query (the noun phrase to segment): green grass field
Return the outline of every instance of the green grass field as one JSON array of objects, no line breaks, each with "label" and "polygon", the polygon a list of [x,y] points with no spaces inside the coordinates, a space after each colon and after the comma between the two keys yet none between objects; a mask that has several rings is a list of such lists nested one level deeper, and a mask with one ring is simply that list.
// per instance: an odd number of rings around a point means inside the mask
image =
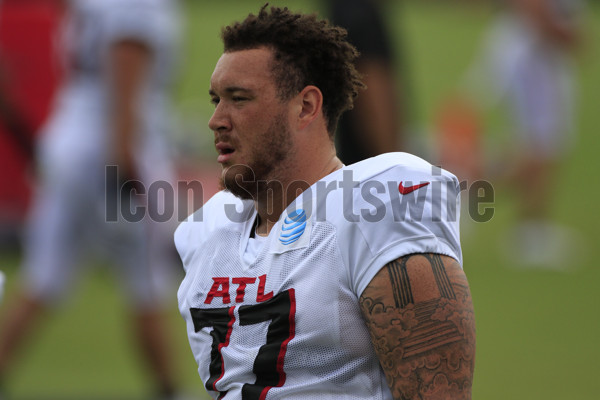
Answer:
[{"label": "green grass field", "polygon": [[[495,213],[492,221],[471,226],[463,241],[464,267],[471,284],[477,320],[477,360],[474,387],[474,400],[597,399],[600,395],[600,295],[599,238],[600,214],[598,210],[600,158],[600,136],[596,132],[600,124],[600,52],[596,51],[600,38],[600,8],[597,4],[587,10],[587,47],[581,58],[580,69],[581,90],[578,111],[578,140],[575,151],[556,179],[557,200],[553,209],[555,218],[577,230],[585,240],[579,257],[573,259],[569,271],[527,270],[515,268],[512,255],[500,250],[499,241],[515,218],[514,199],[496,184]],[[93,272],[77,289],[62,311],[46,321],[5,382],[6,388],[18,399],[86,399],[90,398],[145,399],[149,391],[148,377],[139,362],[127,330],[127,313],[109,274],[101,270]],[[416,131],[427,132],[436,104],[455,84],[468,64],[481,33],[492,15],[487,7],[467,8],[468,2],[414,2],[399,5],[393,1],[388,16],[396,37],[402,35],[407,57]],[[258,9],[263,1],[247,0],[210,2],[191,0],[185,3],[186,32],[180,78],[175,91],[177,111],[186,128],[183,139],[199,144],[198,155],[212,152],[201,148],[211,141],[206,125],[211,109],[207,94],[209,77],[220,52],[219,27]],[[175,338],[174,348],[184,390],[200,399],[205,397],[187,341],[184,327],[173,298],[171,327]],[[0,266],[8,275],[8,295],[1,307],[10,302],[10,292],[14,287],[19,254],[0,254]],[[300,10],[319,10],[318,1],[271,1]]]}]

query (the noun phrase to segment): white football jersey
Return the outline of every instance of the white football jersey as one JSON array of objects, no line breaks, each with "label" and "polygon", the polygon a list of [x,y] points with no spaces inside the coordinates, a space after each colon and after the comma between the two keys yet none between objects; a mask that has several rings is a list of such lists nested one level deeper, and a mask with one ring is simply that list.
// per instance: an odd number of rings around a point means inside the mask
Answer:
[{"label": "white football jersey", "polygon": [[389,153],[348,166],[332,173],[310,187],[287,208],[264,242],[253,261],[244,256],[256,216],[253,201],[243,201],[224,191],[217,194],[177,229],[174,239],[186,273],[178,292],[180,311],[186,322],[190,345],[199,367],[199,374],[209,394],[216,398],[249,399],[392,399],[391,394],[375,353],[359,307],[359,297],[374,276],[387,263],[410,253],[436,253],[450,256],[462,263],[459,235],[459,182],[455,176],[415,156],[404,153]]},{"label": "white football jersey", "polygon": [[109,51],[116,41],[133,39],[145,44],[152,51],[152,63],[139,101],[140,131],[137,136],[139,151],[136,155],[140,170],[156,171],[156,163],[164,158],[167,146],[166,137],[171,127],[168,85],[172,78],[177,59],[180,24],[177,0],[71,0],[70,13],[65,25],[61,50],[67,69],[66,79],[55,102],[52,116],[46,124],[41,139],[41,161],[44,170],[67,169],[77,162],[104,166],[109,158],[111,132],[110,117],[114,103],[110,89]]}]

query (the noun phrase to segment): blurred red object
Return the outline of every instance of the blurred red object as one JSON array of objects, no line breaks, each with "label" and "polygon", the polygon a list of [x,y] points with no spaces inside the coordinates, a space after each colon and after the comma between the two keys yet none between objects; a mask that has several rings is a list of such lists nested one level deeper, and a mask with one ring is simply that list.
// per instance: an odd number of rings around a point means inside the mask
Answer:
[{"label": "blurred red object", "polygon": [[[20,225],[25,217],[29,202],[31,189],[28,167],[31,163],[30,152],[35,141],[35,136],[49,113],[55,91],[62,75],[60,61],[57,55],[58,33],[64,13],[64,7],[61,0],[2,0],[0,4],[0,88],[3,104],[4,115],[0,115],[0,225],[6,227],[12,225]],[[10,125],[25,127],[22,132],[14,132]]]}]

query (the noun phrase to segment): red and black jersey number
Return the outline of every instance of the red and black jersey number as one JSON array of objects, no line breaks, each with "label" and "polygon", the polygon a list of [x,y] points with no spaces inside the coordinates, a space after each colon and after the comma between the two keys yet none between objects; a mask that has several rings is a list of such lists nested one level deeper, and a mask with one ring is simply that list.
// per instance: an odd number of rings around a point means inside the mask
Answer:
[{"label": "red and black jersey number", "polygon": [[[295,334],[295,313],[296,307],[294,289],[290,289],[276,295],[267,301],[253,305],[239,306],[239,327],[270,321],[267,331],[266,343],[259,350],[253,365],[253,371],[257,381],[253,384],[245,384],[242,389],[242,400],[261,400],[265,398],[268,391],[273,387],[280,387],[285,383],[284,360],[288,344]],[[226,396],[226,391],[221,392],[216,387],[219,380],[223,377],[225,370],[221,350],[228,346],[235,321],[235,306],[222,308],[208,309],[190,308],[191,315],[196,333],[206,327],[213,327],[210,333],[212,337],[211,362],[209,367],[210,379],[204,384],[207,390],[220,392],[219,400]]]}]

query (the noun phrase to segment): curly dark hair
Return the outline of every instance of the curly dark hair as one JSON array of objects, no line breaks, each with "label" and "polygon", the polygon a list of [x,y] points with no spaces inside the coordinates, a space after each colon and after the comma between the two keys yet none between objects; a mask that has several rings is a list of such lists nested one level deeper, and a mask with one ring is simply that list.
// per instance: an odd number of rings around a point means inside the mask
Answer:
[{"label": "curly dark hair", "polygon": [[291,12],[288,8],[271,7],[269,13],[266,3],[257,15],[250,14],[246,19],[223,28],[221,35],[224,43],[224,51],[228,52],[265,47],[273,49],[275,61],[272,70],[278,87],[278,94],[283,101],[290,99],[308,85],[313,85],[319,88],[323,95],[323,110],[327,123],[327,127],[330,137],[334,135],[339,118],[343,112],[352,108],[354,100],[360,90],[365,88],[360,75],[353,64],[359,54],[355,47],[346,40],[347,34],[345,29],[330,24],[326,21],[317,19],[316,13],[309,15]]}]

